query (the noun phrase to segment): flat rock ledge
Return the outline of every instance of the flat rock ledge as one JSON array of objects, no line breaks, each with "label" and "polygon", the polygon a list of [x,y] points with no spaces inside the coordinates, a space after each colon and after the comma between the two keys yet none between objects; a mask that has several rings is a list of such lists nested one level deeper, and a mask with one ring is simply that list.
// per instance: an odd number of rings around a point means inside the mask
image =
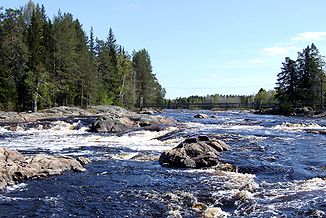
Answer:
[{"label": "flat rock ledge", "polygon": [[49,176],[62,174],[65,171],[72,170],[77,172],[81,172],[86,170],[82,165],[88,164],[92,161],[84,157],[79,157],[76,159],[69,157],[57,157],[41,154],[34,156],[25,156],[18,152],[18,151],[0,147],[0,190],[2,190],[9,185],[13,185],[17,183],[28,179],[49,177]]},{"label": "flat rock ledge", "polygon": [[207,136],[193,136],[195,137],[190,137],[171,150],[162,153],[159,159],[159,163],[163,166],[167,167],[180,168],[202,168],[214,166],[220,164],[219,157],[220,152],[228,150],[229,146],[224,142],[220,140],[214,138],[210,138]]},{"label": "flat rock ledge", "polygon": [[154,131],[159,131],[163,130],[168,127],[176,125],[176,121],[172,118],[168,118],[157,115],[138,114],[128,111],[123,112],[125,113],[116,113],[106,114],[99,117],[94,121],[90,127],[89,132],[99,132],[120,133],[128,130],[140,128],[145,130]]}]

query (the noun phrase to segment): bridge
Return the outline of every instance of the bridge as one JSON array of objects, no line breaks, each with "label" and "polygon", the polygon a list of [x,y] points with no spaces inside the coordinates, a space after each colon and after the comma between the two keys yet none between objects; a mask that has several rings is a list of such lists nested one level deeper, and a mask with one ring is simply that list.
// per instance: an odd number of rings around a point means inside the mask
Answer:
[{"label": "bridge", "polygon": [[258,105],[253,102],[251,103],[171,103],[167,103],[163,105],[146,105],[145,103],[143,107],[152,108],[176,109],[205,109],[210,110],[215,108],[220,109],[262,109],[271,108],[275,106],[276,105],[270,104],[264,104]]}]

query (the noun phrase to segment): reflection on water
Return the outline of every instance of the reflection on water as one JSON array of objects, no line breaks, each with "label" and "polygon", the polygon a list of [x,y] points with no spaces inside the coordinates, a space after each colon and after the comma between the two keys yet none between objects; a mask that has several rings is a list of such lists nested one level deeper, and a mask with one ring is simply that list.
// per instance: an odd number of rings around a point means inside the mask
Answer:
[{"label": "reflection on water", "polygon": [[[199,111],[184,111],[168,110],[163,115],[173,117],[183,124],[181,130],[174,127],[161,132],[138,131],[129,133],[120,137],[110,134],[101,134],[87,133],[83,121],[78,123],[78,130],[70,124],[63,122],[53,122],[43,129],[42,124],[37,126],[21,127],[17,131],[12,132],[0,127],[0,146],[15,148],[26,154],[46,153],[88,157],[94,161],[87,166],[87,171],[80,173],[65,173],[64,175],[40,180],[33,180],[14,187],[10,187],[0,195],[1,216],[8,217],[36,216],[45,217],[87,216],[110,217],[198,217],[198,209],[192,207],[196,201],[199,206],[203,203],[209,207],[218,207],[231,216],[274,217],[324,217],[326,209],[325,193],[326,189],[325,176],[326,156],[325,135],[307,133],[308,129],[325,129],[326,121],[322,119],[315,119],[260,115],[234,111],[228,112],[216,112],[200,111],[210,115],[210,119],[197,119],[192,117]],[[162,151],[173,148],[186,137],[195,134],[210,134],[226,141],[232,149],[222,154],[221,159],[238,166],[239,172],[224,172],[213,169],[195,170],[182,170],[162,168],[158,163],[157,159]]]}]

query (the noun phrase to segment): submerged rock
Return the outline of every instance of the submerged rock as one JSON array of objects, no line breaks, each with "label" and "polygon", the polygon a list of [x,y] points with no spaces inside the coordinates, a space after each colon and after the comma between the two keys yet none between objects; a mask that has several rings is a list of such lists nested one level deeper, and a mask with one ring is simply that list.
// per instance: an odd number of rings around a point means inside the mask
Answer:
[{"label": "submerged rock", "polygon": [[309,129],[305,131],[308,133],[319,134],[326,134],[326,130],[324,129]]},{"label": "submerged rock", "polygon": [[206,114],[202,114],[200,113],[198,114],[197,114],[193,117],[195,118],[206,119],[210,117]]},{"label": "submerged rock", "polygon": [[176,147],[171,150],[163,152],[160,157],[159,162],[162,166],[181,168],[199,168],[215,166],[219,163],[219,153],[223,151],[228,150],[229,146],[221,140],[214,139],[216,138],[211,139],[206,136],[197,136],[188,138],[183,142]]},{"label": "submerged rock", "polygon": [[61,174],[65,171],[70,170],[81,172],[86,170],[82,165],[90,163],[89,159],[82,157],[78,158],[77,160],[70,157],[57,157],[41,154],[34,156],[25,156],[18,152],[18,151],[0,147],[0,191],[8,185],[12,185],[18,182],[29,179],[34,178],[38,178]]}]

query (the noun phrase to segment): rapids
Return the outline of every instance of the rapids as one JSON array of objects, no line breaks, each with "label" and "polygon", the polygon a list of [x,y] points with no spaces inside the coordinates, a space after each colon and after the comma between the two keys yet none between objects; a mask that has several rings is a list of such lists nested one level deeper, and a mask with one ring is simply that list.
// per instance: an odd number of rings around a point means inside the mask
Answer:
[{"label": "rapids", "polygon": [[[63,175],[44,179],[32,180],[10,187],[0,194],[0,217],[66,217],[70,216],[85,217],[197,217],[201,214],[191,206],[196,202],[202,203],[210,207],[219,207],[225,216],[236,217],[326,217],[326,150],[325,135],[306,132],[306,130],[326,129],[326,120],[322,119],[261,115],[257,115],[242,111],[225,111],[221,112],[176,110],[166,110],[162,115],[174,118],[182,123],[181,127],[173,127],[160,132],[140,131],[132,131],[121,136],[101,133],[90,133],[86,131],[91,119],[77,119],[73,124],[60,121],[19,126],[15,132],[0,126],[0,147],[14,148],[25,154],[37,154],[42,153],[58,155],[83,156],[90,158],[93,162],[86,166],[87,171],[80,173],[68,172]],[[238,166],[238,172],[226,172],[213,169],[170,169],[161,167],[157,160],[162,151],[173,148],[187,137],[196,134],[204,134],[213,135],[223,140],[231,146],[230,151],[222,153],[221,160]],[[206,119],[192,118],[198,113],[207,113],[211,118]]]}]

